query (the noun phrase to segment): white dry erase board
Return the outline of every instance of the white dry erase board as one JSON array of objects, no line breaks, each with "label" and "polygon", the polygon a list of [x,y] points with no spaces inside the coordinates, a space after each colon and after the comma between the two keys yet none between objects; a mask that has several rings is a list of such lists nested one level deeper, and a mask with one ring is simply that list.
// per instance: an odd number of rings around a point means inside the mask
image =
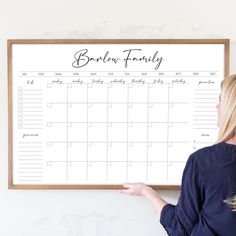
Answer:
[{"label": "white dry erase board", "polygon": [[217,137],[217,115],[215,107],[217,103],[221,82],[228,73],[229,67],[229,40],[224,40],[8,40],[9,97],[9,188],[20,189],[74,189],[79,188],[95,189],[119,188],[125,182],[143,182],[155,188],[168,189],[176,189],[180,186],[183,169],[190,154],[200,148],[213,144]]}]

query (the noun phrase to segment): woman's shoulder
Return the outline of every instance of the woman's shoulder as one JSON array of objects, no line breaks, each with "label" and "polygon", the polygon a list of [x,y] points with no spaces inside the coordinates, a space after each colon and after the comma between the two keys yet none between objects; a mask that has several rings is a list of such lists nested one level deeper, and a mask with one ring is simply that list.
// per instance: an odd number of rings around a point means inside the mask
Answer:
[{"label": "woman's shoulder", "polygon": [[202,148],[196,151],[190,155],[189,160],[191,162],[196,162],[200,169],[210,170],[208,169],[210,168],[214,168],[218,166],[220,166],[228,162],[232,162],[236,163],[236,145],[226,143],[222,142],[223,143],[218,143],[213,145]]},{"label": "woman's shoulder", "polygon": [[230,152],[230,153],[235,154],[236,152],[236,145],[223,142],[212,145],[204,147],[199,149],[193,153],[191,155],[192,158],[204,158],[209,155],[209,156],[214,155],[218,155]]}]

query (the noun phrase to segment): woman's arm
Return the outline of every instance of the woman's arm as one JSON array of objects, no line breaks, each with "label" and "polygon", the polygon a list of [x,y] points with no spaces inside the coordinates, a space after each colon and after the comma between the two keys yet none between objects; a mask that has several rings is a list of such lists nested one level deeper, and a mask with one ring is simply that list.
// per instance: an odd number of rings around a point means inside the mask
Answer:
[{"label": "woman's arm", "polygon": [[183,174],[180,197],[176,206],[168,203],[163,200],[156,192],[149,187],[143,184],[125,184],[124,186],[126,189],[118,191],[124,193],[136,196],[143,196],[147,197],[154,206],[156,210],[160,215],[160,222],[170,236],[186,236],[191,234],[191,233],[197,225],[199,220],[199,216],[202,206],[203,199],[202,197],[203,195],[202,174],[199,173],[199,169],[197,164],[194,159],[190,157],[188,160]]},{"label": "woman's arm", "polygon": [[119,192],[129,194],[135,196],[143,196],[147,198],[152,204],[156,210],[157,213],[160,214],[162,209],[167,203],[167,202],[160,197],[152,188],[144,184],[138,183],[136,184],[124,184],[123,187],[127,189],[121,190],[119,190]]}]

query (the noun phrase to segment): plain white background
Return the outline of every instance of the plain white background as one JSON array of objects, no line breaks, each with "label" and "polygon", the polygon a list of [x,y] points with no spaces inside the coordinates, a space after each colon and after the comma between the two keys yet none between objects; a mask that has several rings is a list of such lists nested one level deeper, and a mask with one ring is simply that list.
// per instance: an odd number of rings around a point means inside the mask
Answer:
[{"label": "plain white background", "polygon": [[[46,39],[101,39],[105,38],[112,39],[121,39],[143,38],[147,39],[188,38],[231,38],[231,50],[230,54],[231,64],[230,73],[236,72],[236,30],[235,26],[236,18],[235,12],[236,4],[235,0],[180,0],[176,1],[172,0],[116,0],[88,0],[84,1],[78,0],[20,0],[0,0],[0,56],[1,126],[0,130],[1,134],[0,179],[0,236],[7,236],[147,236],[162,236],[166,235],[153,208],[144,198],[122,195],[113,190],[67,190],[23,191],[7,190],[7,171],[8,165],[7,160],[7,122],[7,39],[25,38]],[[160,191],[161,195],[169,202],[176,203],[179,195],[179,191]]]}]

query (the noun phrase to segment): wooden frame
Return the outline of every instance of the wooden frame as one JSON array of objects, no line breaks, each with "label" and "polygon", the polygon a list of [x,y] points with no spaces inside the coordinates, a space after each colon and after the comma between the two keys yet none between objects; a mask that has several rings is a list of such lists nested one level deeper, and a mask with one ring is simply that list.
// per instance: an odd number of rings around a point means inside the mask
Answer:
[{"label": "wooden frame", "polygon": [[[225,48],[225,61],[224,72],[225,76],[229,75],[229,52],[230,43],[229,39],[149,39],[103,39],[99,40],[89,39],[84,40],[70,39],[72,40],[66,39],[27,39],[12,39],[8,41],[8,164],[8,185],[9,189],[74,189],[117,189],[122,188],[122,185],[14,185],[13,182],[13,134],[12,123],[13,119],[12,108],[12,58],[12,45],[15,44],[136,44],[200,44],[224,44]],[[179,190],[181,186],[172,185],[164,186],[148,185],[155,189],[162,190]]]}]

